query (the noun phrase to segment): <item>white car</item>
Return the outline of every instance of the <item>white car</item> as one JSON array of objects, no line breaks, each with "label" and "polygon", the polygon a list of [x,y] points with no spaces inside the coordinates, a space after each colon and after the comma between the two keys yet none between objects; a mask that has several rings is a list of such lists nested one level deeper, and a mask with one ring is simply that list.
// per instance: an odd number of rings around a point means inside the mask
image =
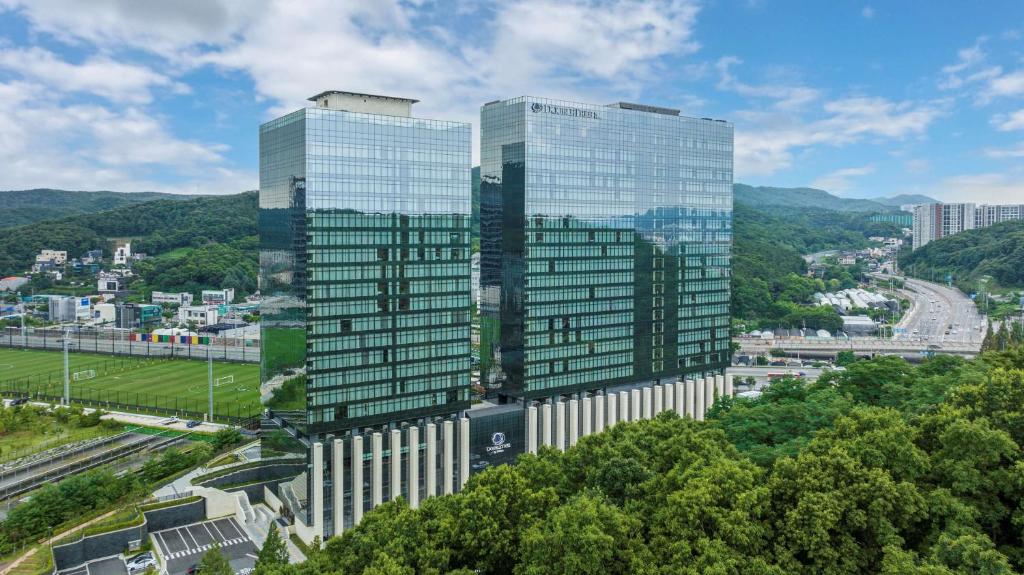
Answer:
[{"label": "white car", "polygon": [[150,567],[157,567],[157,562],[154,556],[150,552],[146,552],[127,559],[126,560],[126,566],[129,573],[134,573],[143,571]]}]

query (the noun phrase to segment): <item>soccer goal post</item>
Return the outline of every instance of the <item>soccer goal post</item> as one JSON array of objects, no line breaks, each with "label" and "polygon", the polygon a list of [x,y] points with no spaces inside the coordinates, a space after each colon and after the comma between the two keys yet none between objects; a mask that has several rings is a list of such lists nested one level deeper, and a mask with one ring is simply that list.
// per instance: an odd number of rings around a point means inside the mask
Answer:
[{"label": "soccer goal post", "polygon": [[96,377],[96,372],[93,368],[88,370],[81,371],[73,373],[73,381],[79,381],[91,379]]},{"label": "soccer goal post", "polygon": [[214,379],[214,383],[215,387],[219,387],[223,385],[229,385],[234,383],[234,378],[233,374],[225,376]]}]

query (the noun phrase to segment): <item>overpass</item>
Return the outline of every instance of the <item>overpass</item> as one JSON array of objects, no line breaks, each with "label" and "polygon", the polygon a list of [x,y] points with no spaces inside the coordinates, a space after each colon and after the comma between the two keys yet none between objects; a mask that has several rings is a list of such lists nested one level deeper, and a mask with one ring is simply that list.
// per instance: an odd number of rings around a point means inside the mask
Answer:
[{"label": "overpass", "polygon": [[749,337],[742,337],[734,339],[740,346],[740,353],[751,355],[763,355],[777,349],[791,356],[820,357],[833,357],[841,351],[851,351],[858,355],[898,355],[911,359],[918,359],[934,353],[940,353],[974,357],[979,353],[979,345],[956,342],[931,343],[927,342],[871,338],[850,338],[846,339],[830,338],[781,338],[769,340]]}]

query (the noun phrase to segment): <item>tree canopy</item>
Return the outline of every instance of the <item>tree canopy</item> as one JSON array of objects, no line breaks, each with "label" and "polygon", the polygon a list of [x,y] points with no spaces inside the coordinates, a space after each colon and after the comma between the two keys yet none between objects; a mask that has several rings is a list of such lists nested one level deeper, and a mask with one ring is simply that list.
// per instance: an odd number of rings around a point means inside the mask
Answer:
[{"label": "tree canopy", "polygon": [[399,499],[369,512],[360,525],[331,540],[305,564],[274,567],[273,573],[417,573],[558,574],[569,573],[730,574],[878,574],[1019,573],[1024,565],[1024,467],[1020,446],[1024,435],[1024,348],[1005,352],[991,352],[972,362],[941,355],[916,366],[890,356],[857,362],[812,382],[780,380],[757,399],[721,399],[703,423],[665,412],[653,420],[621,424],[586,438],[564,453],[548,448],[521,457],[515,466],[496,466],[472,477],[461,493],[426,500],[415,510]]}]

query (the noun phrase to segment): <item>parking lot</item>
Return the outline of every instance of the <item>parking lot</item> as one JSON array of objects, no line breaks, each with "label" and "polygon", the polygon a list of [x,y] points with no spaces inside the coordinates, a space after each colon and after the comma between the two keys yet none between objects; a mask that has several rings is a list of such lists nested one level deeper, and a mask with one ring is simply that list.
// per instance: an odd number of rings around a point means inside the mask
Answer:
[{"label": "parking lot", "polygon": [[59,572],[62,575],[127,575],[127,570],[123,559],[119,556],[115,556],[94,561],[75,568]]},{"label": "parking lot", "polygon": [[[152,533],[158,552],[163,558],[168,575],[184,575],[190,567],[200,562],[204,553],[216,545],[220,546],[221,551],[228,559],[235,572],[254,566],[258,550],[243,530],[233,518],[223,518]],[[97,575],[93,572],[84,575]]]}]

